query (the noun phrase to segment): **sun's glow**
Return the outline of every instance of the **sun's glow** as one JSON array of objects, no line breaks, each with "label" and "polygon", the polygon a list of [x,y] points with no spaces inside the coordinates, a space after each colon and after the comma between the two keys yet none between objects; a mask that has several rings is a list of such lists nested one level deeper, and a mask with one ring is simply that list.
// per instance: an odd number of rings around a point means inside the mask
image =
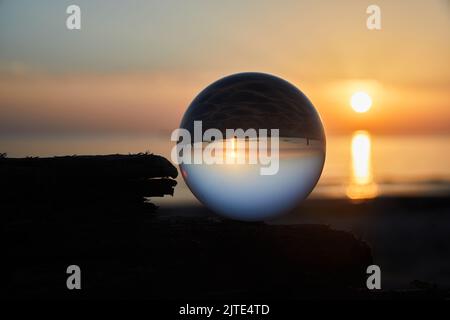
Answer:
[{"label": "sun's glow", "polygon": [[227,156],[228,156],[232,159],[236,159],[237,157],[237,147],[236,149],[237,144],[236,141],[236,137],[235,137],[231,139],[230,139],[228,143],[229,143],[227,147],[230,150],[227,150]]},{"label": "sun's glow", "polygon": [[372,103],[372,99],[371,98],[367,93],[361,91],[357,92],[356,92],[352,95],[350,103],[353,110],[359,113],[363,113],[368,111],[371,107]]},{"label": "sun's glow", "polygon": [[366,132],[360,131],[353,136],[352,141],[352,147],[351,149],[352,157],[353,179],[355,183],[360,184],[366,184],[370,183],[372,179],[371,164],[371,143],[370,136]]},{"label": "sun's glow", "polygon": [[351,199],[369,199],[377,196],[378,190],[376,183],[374,182],[372,170],[371,155],[372,150],[371,139],[369,133],[365,131],[358,131],[353,134],[351,145],[351,155],[352,160],[351,164],[352,168],[351,182],[347,189],[347,196]]}]

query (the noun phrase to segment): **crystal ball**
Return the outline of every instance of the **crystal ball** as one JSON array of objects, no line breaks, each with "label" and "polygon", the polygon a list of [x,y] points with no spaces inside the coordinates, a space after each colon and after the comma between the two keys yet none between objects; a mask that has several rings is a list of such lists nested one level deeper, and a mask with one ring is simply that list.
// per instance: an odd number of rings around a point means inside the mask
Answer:
[{"label": "crystal ball", "polygon": [[223,78],[211,84],[198,94],[189,106],[182,119],[179,130],[185,133],[178,137],[178,154],[182,159],[179,163],[182,176],[192,193],[205,205],[218,214],[228,218],[247,221],[259,221],[273,219],[296,208],[310,193],[318,182],[324,165],[326,149],[326,139],[324,130],[319,114],[311,102],[300,90],[290,83],[273,75],[252,72],[235,74]]}]

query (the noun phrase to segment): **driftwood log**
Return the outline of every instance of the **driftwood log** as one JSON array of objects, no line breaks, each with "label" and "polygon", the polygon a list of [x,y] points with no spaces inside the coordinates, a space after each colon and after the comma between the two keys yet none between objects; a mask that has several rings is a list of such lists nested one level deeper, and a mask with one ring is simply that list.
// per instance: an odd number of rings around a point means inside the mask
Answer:
[{"label": "driftwood log", "polygon": [[153,212],[157,208],[145,199],[173,194],[178,172],[174,166],[167,160],[160,156],[149,154],[117,155],[100,156],[69,156],[45,158],[0,158],[0,207],[7,217],[13,218],[28,216],[32,218],[52,216],[57,216],[61,212],[76,210],[72,215],[83,215],[88,213],[93,216],[103,216],[121,210],[123,214],[133,214],[125,209],[140,207]]}]

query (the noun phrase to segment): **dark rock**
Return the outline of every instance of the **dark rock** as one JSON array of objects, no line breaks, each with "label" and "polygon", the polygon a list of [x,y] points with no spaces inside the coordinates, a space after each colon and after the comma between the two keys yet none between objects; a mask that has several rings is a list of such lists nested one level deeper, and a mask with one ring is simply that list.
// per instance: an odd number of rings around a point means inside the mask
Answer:
[{"label": "dark rock", "polygon": [[[335,292],[339,296],[348,290],[365,287],[366,267],[373,263],[370,248],[350,233],[332,230],[323,225],[301,225],[281,226],[207,218],[160,218],[146,213],[155,211],[156,207],[145,201],[145,197],[161,196],[173,193],[177,171],[165,158],[140,153],[139,155],[83,156],[47,158],[0,159],[2,228],[1,241],[3,246],[1,270],[3,277],[1,293],[9,297],[69,298],[73,297],[102,298],[108,297],[163,298],[290,298],[322,296]],[[82,290],[77,293],[66,289],[66,267],[73,264],[79,265],[82,271]],[[180,215],[192,209],[179,207]]]},{"label": "dark rock", "polygon": [[274,226],[265,224],[216,222],[204,218],[198,219],[164,220],[126,220],[66,223],[61,222],[47,223],[26,222],[7,226],[4,236],[8,241],[7,249],[4,253],[8,267],[4,289],[9,296],[28,297],[44,294],[44,297],[73,297],[65,287],[65,280],[62,275],[69,264],[78,264],[83,271],[83,296],[93,298],[116,297],[127,297],[161,299],[188,298],[212,299],[219,298],[304,298],[325,297],[330,294],[342,295],[358,288],[364,288],[366,278],[365,269],[373,263],[370,248],[347,232],[335,231],[321,225]]}]

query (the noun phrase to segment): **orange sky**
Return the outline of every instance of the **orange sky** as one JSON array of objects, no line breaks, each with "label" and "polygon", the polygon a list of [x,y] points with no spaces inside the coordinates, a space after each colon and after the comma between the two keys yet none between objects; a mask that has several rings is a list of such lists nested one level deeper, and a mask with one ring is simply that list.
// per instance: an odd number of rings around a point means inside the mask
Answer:
[{"label": "orange sky", "polygon": [[[382,11],[382,31],[368,31],[365,24],[367,3],[363,1],[281,1],[215,2],[168,3],[136,1],[132,7],[119,2],[79,2],[85,17],[83,29],[76,34],[64,29],[65,4],[42,3],[39,8],[27,8],[13,1],[0,3],[0,118],[0,131],[5,134],[40,133],[146,133],[171,130],[177,127],[185,109],[198,92],[210,83],[227,74],[245,71],[256,71],[272,73],[293,83],[307,95],[320,112],[328,133],[347,133],[360,129],[382,134],[400,133],[405,134],[450,133],[450,3],[441,1],[376,1]],[[366,91],[374,99],[371,111],[358,115],[350,108],[349,99],[354,91]]]}]

